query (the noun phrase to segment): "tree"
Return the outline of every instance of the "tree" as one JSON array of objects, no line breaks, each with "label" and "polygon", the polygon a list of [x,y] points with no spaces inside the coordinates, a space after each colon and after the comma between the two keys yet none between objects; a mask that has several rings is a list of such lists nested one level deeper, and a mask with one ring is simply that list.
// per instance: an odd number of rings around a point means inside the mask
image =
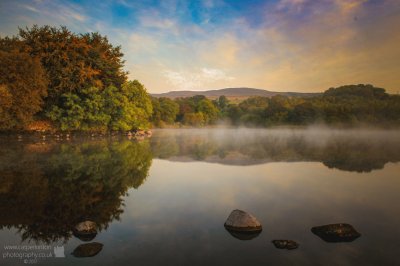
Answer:
[{"label": "tree", "polygon": [[109,86],[104,90],[94,87],[81,90],[81,94],[67,93],[63,94],[59,106],[53,106],[48,113],[48,117],[57,123],[61,130],[104,131],[108,130],[123,131],[142,129],[147,129],[149,126],[149,120],[152,113],[152,108],[150,99],[142,84],[135,80],[124,84],[120,89],[114,86]]},{"label": "tree", "polygon": [[150,97],[147,93],[146,90],[142,84],[136,80],[130,81],[123,84],[120,90],[118,88],[111,86],[104,92],[105,105],[106,113],[111,116],[109,127],[110,130],[119,130],[124,131],[134,129],[147,129],[150,125],[149,121],[153,111]]},{"label": "tree", "polygon": [[47,80],[43,69],[38,58],[33,58],[26,53],[21,52],[17,49],[11,50],[1,41],[0,52],[0,129],[23,129],[28,123],[32,121],[34,114],[41,110],[43,103],[43,99],[47,94]]},{"label": "tree", "polygon": [[324,92],[323,96],[344,97],[359,97],[373,99],[371,98],[380,99],[387,99],[389,95],[387,94],[383,88],[378,88],[373,86],[369,84],[365,85],[364,84],[361,84],[357,85],[347,85],[336,88],[331,88]]},{"label": "tree", "polygon": [[197,110],[198,112],[203,114],[204,115],[204,119],[206,124],[212,124],[216,122],[218,118],[219,114],[219,112],[217,108],[215,106],[209,99],[205,98],[198,102]]},{"label": "tree", "polygon": [[187,125],[199,127],[200,126],[204,126],[205,124],[205,118],[203,113],[199,112],[197,113],[185,113],[183,119],[183,123]]},{"label": "tree", "polygon": [[93,87],[82,90],[80,95],[69,93],[63,94],[63,100],[61,101],[59,106],[53,106],[51,110],[48,113],[48,117],[57,122],[61,130],[99,131],[103,132],[107,130],[107,127],[111,118],[104,108],[105,102],[103,95],[100,94],[100,89]]},{"label": "tree", "polygon": [[165,97],[160,97],[162,98],[152,98],[153,110],[152,120],[156,125],[160,125],[160,122],[164,122],[168,124],[172,124],[175,122],[177,115],[179,112],[179,104],[174,101],[170,99]]},{"label": "tree", "polygon": [[49,79],[48,92],[48,97],[46,101],[47,108],[58,104],[64,93],[79,93],[84,89],[91,87],[95,87],[103,89],[111,85],[119,87],[127,80],[126,74],[122,69],[123,65],[122,54],[120,47],[114,47],[109,43],[107,38],[97,33],[78,35],[71,32],[65,27],[58,28],[47,26],[39,27],[35,25],[31,28],[19,29],[19,41],[23,43],[23,48],[30,56],[39,58],[42,65]]}]

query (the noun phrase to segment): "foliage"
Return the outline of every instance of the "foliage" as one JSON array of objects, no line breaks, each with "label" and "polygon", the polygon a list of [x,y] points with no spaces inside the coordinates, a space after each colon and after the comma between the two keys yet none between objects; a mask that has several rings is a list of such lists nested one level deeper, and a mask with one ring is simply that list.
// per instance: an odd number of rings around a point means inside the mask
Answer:
[{"label": "foliage", "polygon": [[106,37],[102,36],[98,33],[89,33],[81,35],[74,34],[65,27],[58,28],[47,26],[39,27],[35,25],[31,28],[19,29],[18,41],[23,43],[23,49],[33,57],[39,58],[42,65],[46,72],[49,79],[48,92],[48,97],[46,100],[47,107],[57,105],[65,93],[79,93],[83,89],[91,87],[97,87],[102,89],[112,85],[119,87],[126,81],[126,73],[122,70],[123,64],[121,48],[112,46]]},{"label": "foliage", "polygon": [[[216,123],[219,119],[228,121],[233,125],[258,126],[263,127],[267,126],[291,124],[296,125],[305,125],[315,123],[324,123],[334,125],[356,125],[363,124],[400,125],[400,96],[387,94],[384,89],[362,84],[344,86],[329,89],[322,95],[314,97],[302,98],[277,95],[270,98],[266,97],[251,97],[237,104],[227,102],[226,97],[222,96],[212,102],[208,99],[200,95],[187,98],[182,98],[174,100],[179,106],[179,112],[175,120],[189,126],[202,126]],[[157,102],[153,101],[158,109],[153,115],[159,119],[164,120],[158,115],[164,110]]]},{"label": "foliage", "polygon": [[[54,121],[60,130],[73,130],[92,131],[145,129],[149,127],[149,121],[152,114],[152,106],[151,101],[144,87],[136,80],[127,82],[127,73],[123,71],[123,64],[121,48],[112,46],[106,37],[98,33],[74,34],[65,27],[60,28],[47,26],[39,27],[35,25],[30,28],[20,29],[17,37],[10,37],[0,38],[0,77],[0,129],[25,128],[27,123],[33,119],[33,115],[39,112],[40,118],[47,117]],[[177,109],[176,104],[172,103],[175,107],[170,110],[168,105],[163,105],[163,113],[170,113]],[[173,122],[174,118],[162,117]]]},{"label": "foliage", "polygon": [[150,126],[149,122],[153,111],[150,97],[141,83],[136,80],[134,81],[130,81],[122,85],[121,90],[117,92],[114,87],[110,90],[106,90],[106,94],[104,98],[106,102],[105,106],[106,110],[106,113],[110,114],[111,118],[109,129],[114,130],[120,130],[124,131],[134,129],[146,129]]},{"label": "foliage", "polygon": [[110,130],[119,131],[125,131],[135,129],[146,129],[149,125],[149,121],[152,111],[151,101],[143,85],[136,81],[132,81],[122,85],[121,90],[114,86],[109,86],[104,90],[94,87],[87,89],[83,89],[80,94],[67,93],[63,94],[63,98],[59,106],[55,106],[47,113],[48,117],[58,124],[61,130],[103,131]]},{"label": "foliage", "polygon": [[175,100],[179,107],[179,111],[176,117],[176,121],[184,124],[185,125],[198,126],[202,126],[216,123],[220,116],[220,110],[218,109],[217,102],[213,102],[204,96],[202,95],[196,95],[196,96],[185,98],[180,98]]},{"label": "foliage", "polygon": [[60,129],[64,131],[67,130],[81,130],[86,131],[91,130],[102,131],[106,130],[110,120],[110,115],[105,112],[104,107],[105,103],[103,94],[100,94],[98,88],[93,87],[91,88],[82,90],[80,96],[76,94],[70,93],[63,94],[63,98],[60,102],[60,106],[53,106],[51,110],[47,114],[49,118],[59,124]]},{"label": "foliage", "polygon": [[196,112],[198,113],[185,113],[182,121],[184,124],[197,127],[204,126],[206,121],[205,118],[204,114],[200,112]]},{"label": "foliage", "polygon": [[175,122],[177,115],[179,111],[179,106],[176,102],[171,99],[165,97],[157,98],[152,97],[151,102],[152,100],[153,112],[151,120],[156,126],[160,126],[164,121],[167,124],[172,124]]},{"label": "foliage", "polygon": [[37,58],[33,58],[26,53],[21,52],[17,49],[12,49],[2,42],[0,44],[0,129],[21,129],[32,120],[34,114],[41,110],[43,103],[43,99],[47,94],[47,81],[44,70],[42,68],[40,62]]}]

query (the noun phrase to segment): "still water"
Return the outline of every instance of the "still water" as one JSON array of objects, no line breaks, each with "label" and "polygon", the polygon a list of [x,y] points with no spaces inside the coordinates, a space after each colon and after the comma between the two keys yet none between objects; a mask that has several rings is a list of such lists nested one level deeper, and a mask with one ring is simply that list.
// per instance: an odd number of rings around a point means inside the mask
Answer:
[{"label": "still water", "polygon": [[[103,138],[44,139],[31,137],[0,138],[0,265],[7,265],[285,265],[400,265],[400,132],[375,130],[279,129],[260,130],[252,129],[189,129],[185,130],[157,130],[151,139],[137,141],[123,137]],[[234,237],[222,226],[233,209],[242,209],[256,216],[263,226],[261,234],[250,240],[241,240]],[[328,243],[311,232],[311,227],[334,223],[350,223],[362,236],[351,242]],[[85,242],[72,235],[72,228],[84,219],[97,222],[99,232],[93,240]],[[279,250],[270,242],[275,239],[292,239],[299,243],[299,248],[294,250]],[[93,242],[95,251],[88,257],[76,256],[78,245]]]}]

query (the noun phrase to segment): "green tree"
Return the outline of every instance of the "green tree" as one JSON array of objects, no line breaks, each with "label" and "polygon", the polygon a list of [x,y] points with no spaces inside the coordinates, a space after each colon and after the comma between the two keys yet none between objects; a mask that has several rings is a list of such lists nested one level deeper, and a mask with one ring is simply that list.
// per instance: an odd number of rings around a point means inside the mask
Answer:
[{"label": "green tree", "polygon": [[153,97],[152,100],[153,111],[152,118],[153,123],[157,126],[161,126],[165,123],[169,124],[173,124],[175,121],[179,112],[179,104],[177,103],[173,100],[165,97],[157,98]]},{"label": "green tree", "polygon": [[203,113],[199,112],[197,113],[185,113],[183,119],[183,123],[187,125],[198,127],[206,125],[205,124],[205,117]]},{"label": "green tree", "polygon": [[150,124],[149,122],[152,114],[152,105],[150,97],[141,83],[136,80],[134,81],[130,81],[122,85],[121,89],[111,86],[104,91],[106,113],[110,115],[111,119],[109,129],[125,131],[133,129],[145,129],[149,128]]},{"label": "green tree", "polygon": [[63,94],[63,100],[60,102],[60,106],[53,106],[52,108],[48,113],[48,117],[50,118],[58,124],[61,130],[101,131],[102,132],[106,131],[110,120],[110,115],[106,113],[105,106],[105,101],[104,97],[100,92],[100,88],[90,87],[92,88],[83,89],[80,95],[69,93]]},{"label": "green tree", "polygon": [[209,99],[205,98],[198,102],[197,109],[198,112],[203,114],[205,124],[212,124],[216,122],[219,116],[219,111],[215,106]]}]

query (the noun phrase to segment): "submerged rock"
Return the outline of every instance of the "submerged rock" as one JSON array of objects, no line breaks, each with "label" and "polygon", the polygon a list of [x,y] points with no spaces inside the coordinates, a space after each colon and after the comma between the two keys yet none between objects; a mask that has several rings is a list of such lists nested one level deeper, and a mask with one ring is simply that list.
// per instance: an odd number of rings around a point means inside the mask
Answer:
[{"label": "submerged rock", "polygon": [[350,242],[356,239],[362,235],[354,229],[354,227],[349,224],[341,223],[338,224],[332,224],[314,227],[311,229],[312,233],[313,233],[318,236],[322,239],[327,242]]},{"label": "submerged rock", "polygon": [[92,257],[96,255],[102,250],[103,244],[95,242],[91,243],[82,244],[75,248],[73,252],[72,251],[72,255],[79,258],[86,257]]},{"label": "submerged rock", "polygon": [[262,229],[261,223],[252,215],[244,211],[240,210],[233,210],[227,219],[224,225],[226,229],[230,231],[243,232],[255,232],[259,231],[259,233]]},{"label": "submerged rock", "polygon": [[273,240],[272,242],[276,248],[281,249],[286,249],[290,250],[295,249],[299,247],[299,244],[296,242],[292,240]]},{"label": "submerged rock", "polygon": [[75,236],[83,241],[90,241],[95,238],[95,237],[97,234],[97,226],[95,222],[91,221],[85,221],[78,224],[74,227],[73,232],[74,236]]}]

